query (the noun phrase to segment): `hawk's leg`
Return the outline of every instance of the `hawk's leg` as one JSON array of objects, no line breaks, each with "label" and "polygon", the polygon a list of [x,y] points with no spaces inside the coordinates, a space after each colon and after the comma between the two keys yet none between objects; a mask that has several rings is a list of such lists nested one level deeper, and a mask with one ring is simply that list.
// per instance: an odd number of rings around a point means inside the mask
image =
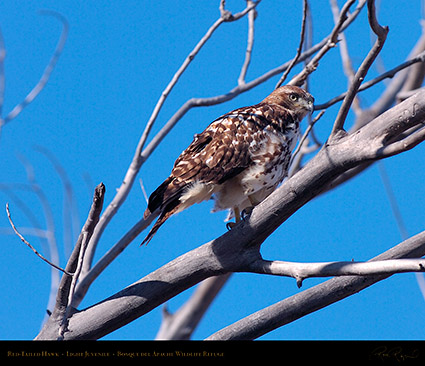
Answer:
[{"label": "hawk's leg", "polygon": [[259,204],[260,202],[251,195],[249,195],[248,198],[252,206],[246,207],[241,213],[241,219],[244,220],[251,214],[255,206]]},{"label": "hawk's leg", "polygon": [[235,226],[241,221],[241,216],[240,211],[238,207],[234,207],[233,209],[235,218],[235,222],[229,222],[226,224],[226,228],[229,230],[230,230]]}]

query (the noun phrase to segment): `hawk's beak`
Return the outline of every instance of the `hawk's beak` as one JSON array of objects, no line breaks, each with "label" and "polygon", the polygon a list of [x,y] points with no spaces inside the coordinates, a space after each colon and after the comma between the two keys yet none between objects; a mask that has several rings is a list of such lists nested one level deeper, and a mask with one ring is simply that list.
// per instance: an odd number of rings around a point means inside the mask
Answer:
[{"label": "hawk's beak", "polygon": [[308,101],[309,111],[312,113],[314,110],[314,100],[312,101]]},{"label": "hawk's beak", "polygon": [[313,112],[314,108],[314,98],[306,100],[305,99],[304,108],[311,113]]}]

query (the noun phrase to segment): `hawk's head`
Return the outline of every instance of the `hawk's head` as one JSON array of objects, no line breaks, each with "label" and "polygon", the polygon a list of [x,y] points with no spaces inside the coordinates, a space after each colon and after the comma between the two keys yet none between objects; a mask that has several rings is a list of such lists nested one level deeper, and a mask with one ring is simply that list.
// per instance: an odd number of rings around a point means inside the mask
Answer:
[{"label": "hawk's head", "polygon": [[289,85],[285,85],[274,90],[263,102],[273,104],[277,104],[282,106],[288,109],[293,113],[295,113],[298,117],[301,121],[307,113],[311,113],[313,110],[313,106],[314,100],[313,96],[304,90],[298,87]]}]

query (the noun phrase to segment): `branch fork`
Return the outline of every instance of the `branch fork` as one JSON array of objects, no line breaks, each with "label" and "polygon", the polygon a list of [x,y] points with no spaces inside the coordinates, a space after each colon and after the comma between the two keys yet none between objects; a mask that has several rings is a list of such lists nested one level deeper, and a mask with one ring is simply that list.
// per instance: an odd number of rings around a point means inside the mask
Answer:
[{"label": "branch fork", "polygon": [[95,189],[93,200],[86,222],[83,227],[73,251],[69,259],[64,272],[65,272],[60,282],[55,306],[43,329],[51,329],[56,335],[55,339],[59,340],[63,340],[68,328],[68,324],[70,317],[74,314],[75,310],[73,306],[73,298],[78,278],[81,272],[84,257],[90,239],[99,220],[103,205],[105,191],[105,187],[102,182]]}]

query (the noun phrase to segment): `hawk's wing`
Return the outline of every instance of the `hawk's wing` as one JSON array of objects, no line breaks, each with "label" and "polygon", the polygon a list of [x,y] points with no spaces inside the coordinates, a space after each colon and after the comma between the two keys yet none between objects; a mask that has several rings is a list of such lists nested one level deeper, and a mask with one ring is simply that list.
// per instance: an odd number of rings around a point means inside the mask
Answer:
[{"label": "hawk's wing", "polygon": [[200,134],[195,136],[194,140],[191,144],[180,156],[177,160],[172,171],[171,175],[179,180],[184,180],[189,182],[193,180],[200,181],[206,183],[220,184],[233,177],[239,173],[250,165],[249,152],[249,141],[246,127],[235,114],[229,114],[224,116],[210,124],[206,130]]},{"label": "hawk's wing", "polygon": [[213,186],[224,182],[240,173],[250,165],[249,146],[252,140],[243,121],[234,112],[223,116],[211,123],[201,134],[195,135],[193,142],[181,154],[176,161],[170,175],[149,197],[148,207],[143,215],[145,219],[152,213],[160,208],[160,216],[145,239],[142,244],[149,242],[161,225],[173,214],[179,211],[180,199],[185,192],[196,183],[200,183]]},{"label": "hawk's wing", "polygon": [[201,133],[195,136],[193,142],[182,153],[175,162],[174,166],[169,178],[154,192],[149,200],[148,208],[152,212],[158,208],[163,207],[174,201],[179,199],[188,186],[198,182],[208,184],[221,184],[237,175],[249,166],[251,162],[249,156],[249,145],[252,140],[249,136],[246,125],[242,122],[237,113],[233,112],[219,118],[213,122]]}]

